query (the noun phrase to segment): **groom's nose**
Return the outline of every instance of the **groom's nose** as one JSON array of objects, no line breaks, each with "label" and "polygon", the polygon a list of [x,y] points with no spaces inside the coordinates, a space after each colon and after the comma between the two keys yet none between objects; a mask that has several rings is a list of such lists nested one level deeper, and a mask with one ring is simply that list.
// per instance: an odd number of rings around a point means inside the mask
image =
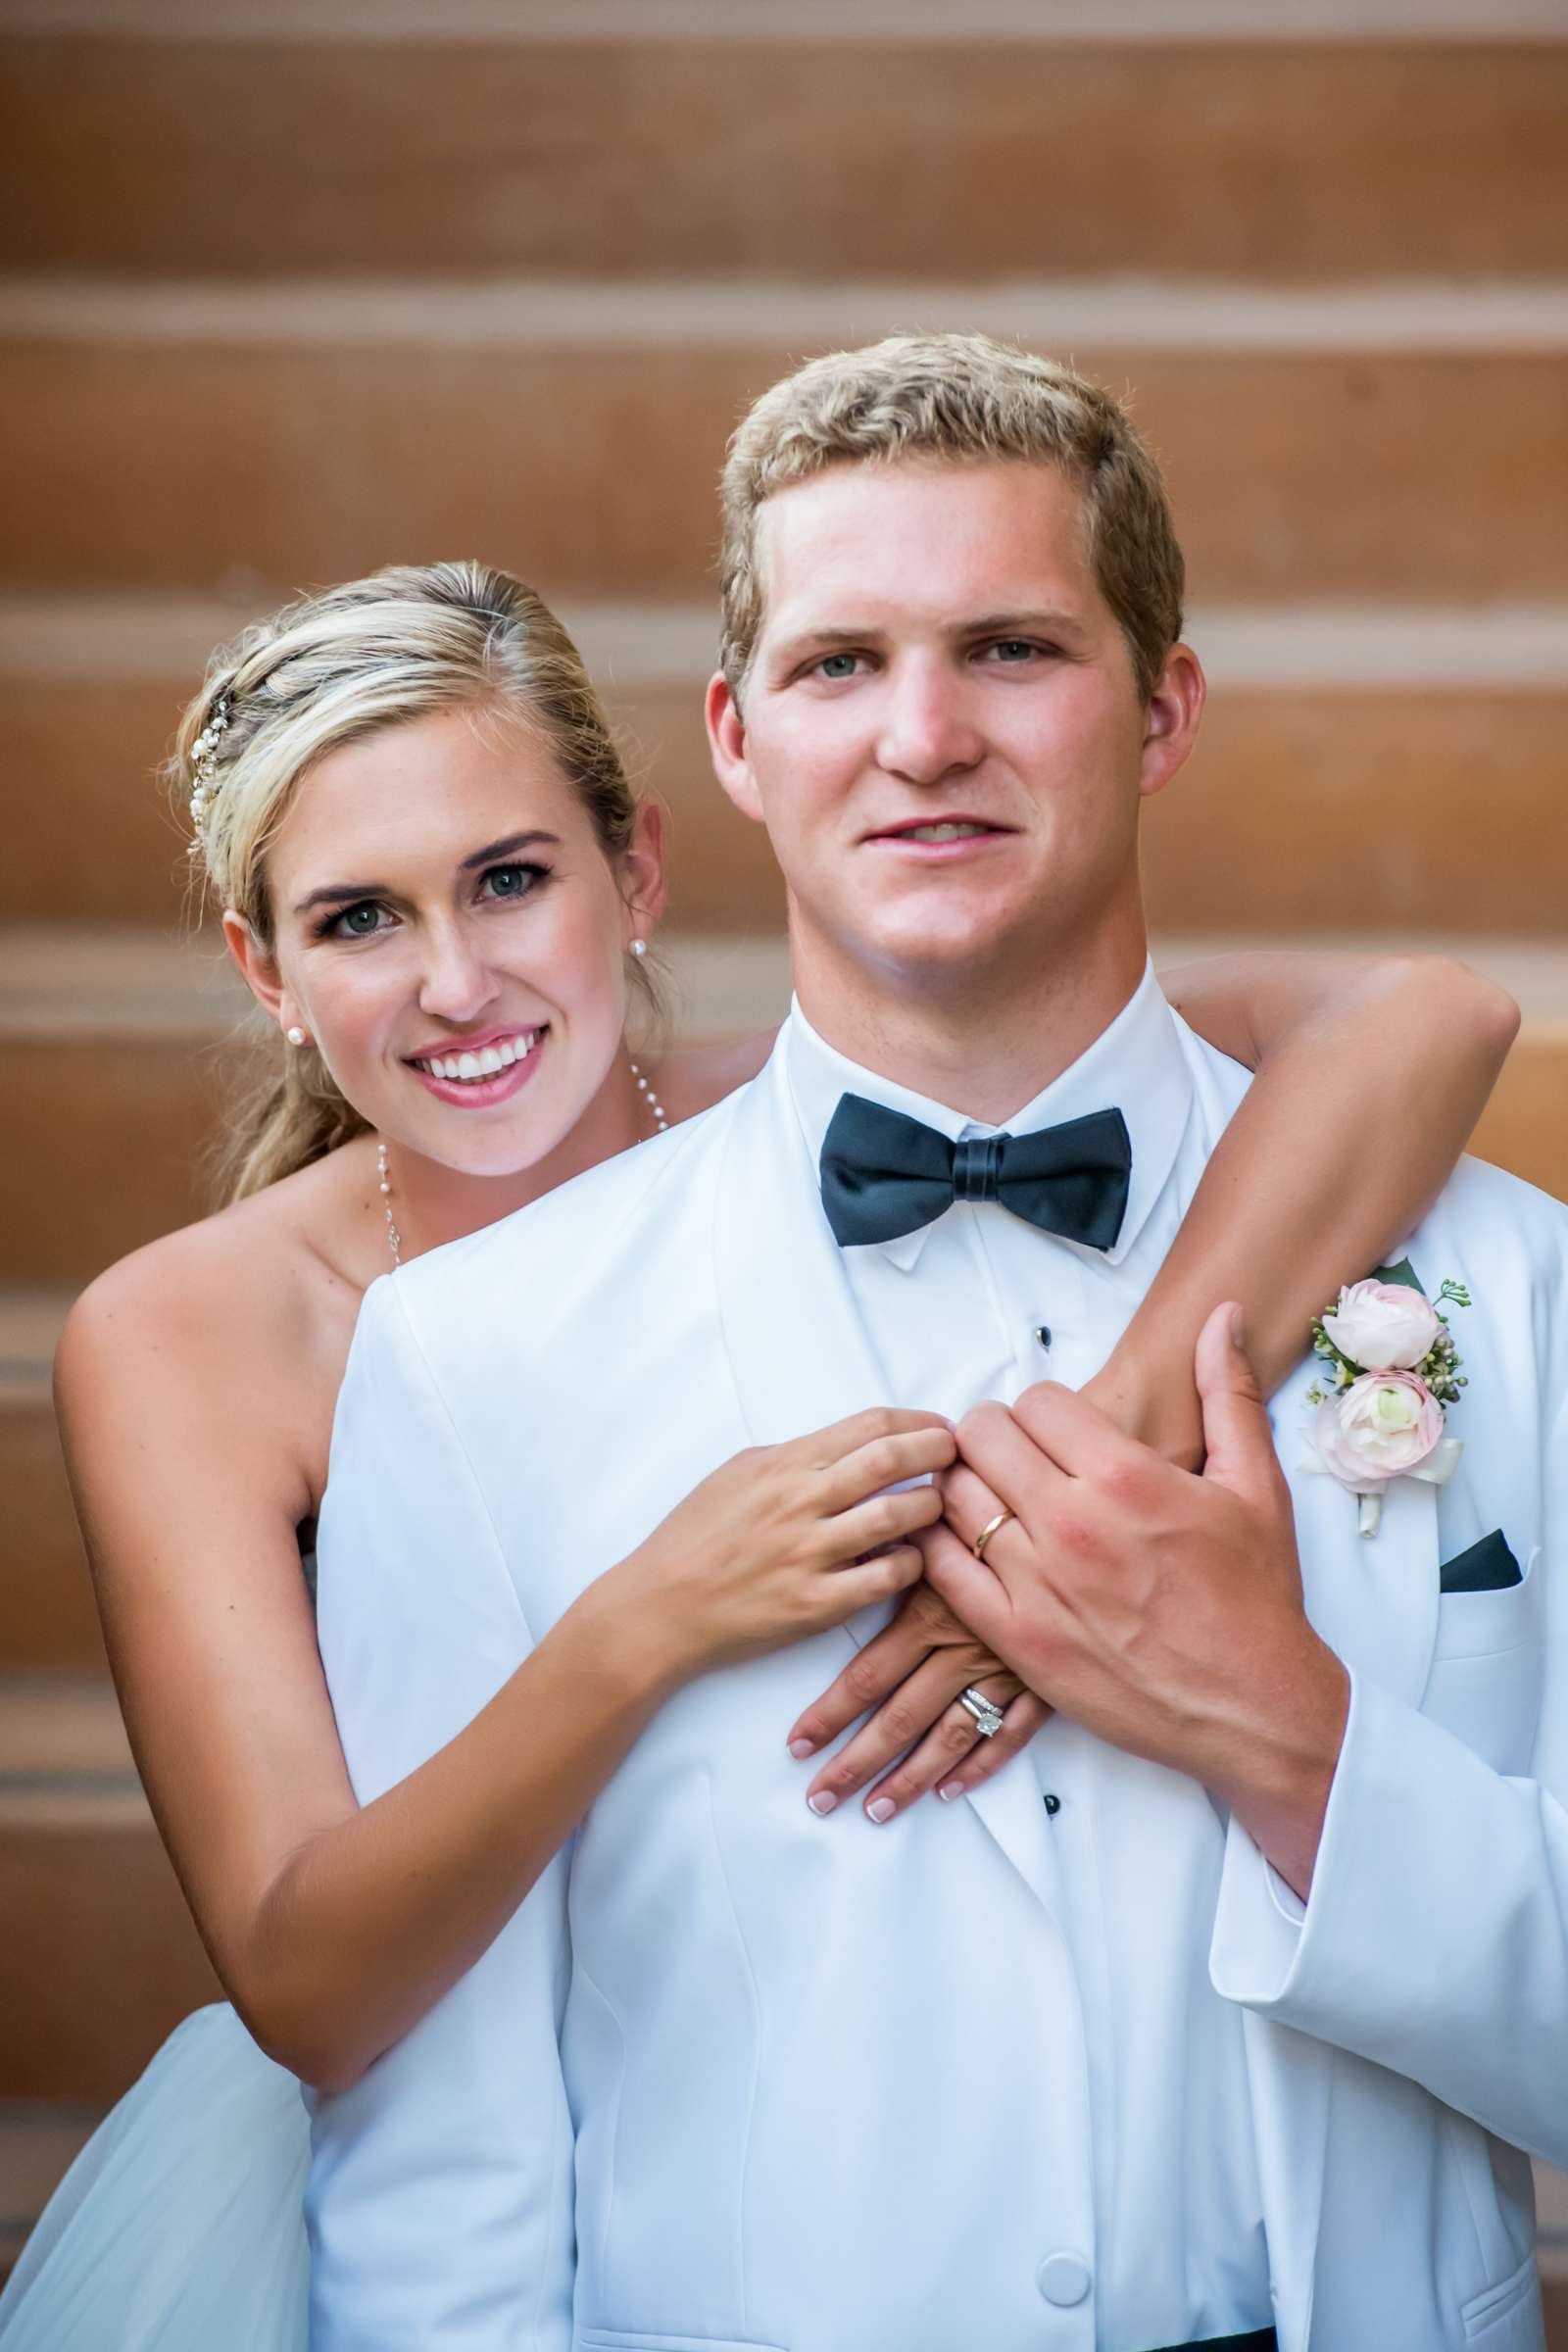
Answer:
[{"label": "groom's nose", "polygon": [[470,1021],[496,999],[500,985],[478,951],[478,944],[461,922],[432,926],[424,935],[419,996],[420,1009],[426,1013],[458,1024]]},{"label": "groom's nose", "polygon": [[916,657],[896,664],[886,678],[877,746],[877,761],[886,771],[911,782],[929,786],[952,774],[977,766],[984,754],[983,739],[964,711],[961,687],[945,659]]}]

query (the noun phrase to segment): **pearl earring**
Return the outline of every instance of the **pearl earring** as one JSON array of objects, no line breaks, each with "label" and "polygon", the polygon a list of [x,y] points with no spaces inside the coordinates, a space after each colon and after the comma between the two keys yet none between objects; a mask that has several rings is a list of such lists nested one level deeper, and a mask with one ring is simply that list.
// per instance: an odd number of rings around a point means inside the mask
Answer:
[{"label": "pearl earring", "polygon": [[630,953],[640,960],[645,957],[648,952],[648,943],[642,937],[634,937],[630,943]]},{"label": "pearl earring", "polygon": [[304,1029],[296,1025],[288,1028],[285,1034],[287,1042],[291,1047],[301,1048],[307,1043]]}]

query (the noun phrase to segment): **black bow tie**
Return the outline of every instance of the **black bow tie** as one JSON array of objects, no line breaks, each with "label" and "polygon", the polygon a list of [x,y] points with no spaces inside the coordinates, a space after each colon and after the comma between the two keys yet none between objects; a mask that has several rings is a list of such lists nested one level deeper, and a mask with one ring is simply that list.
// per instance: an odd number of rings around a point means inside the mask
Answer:
[{"label": "black bow tie", "polygon": [[931,1224],[955,1200],[994,1200],[1043,1230],[1104,1251],[1115,1245],[1126,1209],[1132,1155],[1127,1126],[1120,1109],[1106,1109],[1020,1137],[1004,1133],[954,1143],[920,1121],[847,1093],[832,1115],[820,1155],[821,1197],[833,1234],[841,1246],[883,1243]]}]

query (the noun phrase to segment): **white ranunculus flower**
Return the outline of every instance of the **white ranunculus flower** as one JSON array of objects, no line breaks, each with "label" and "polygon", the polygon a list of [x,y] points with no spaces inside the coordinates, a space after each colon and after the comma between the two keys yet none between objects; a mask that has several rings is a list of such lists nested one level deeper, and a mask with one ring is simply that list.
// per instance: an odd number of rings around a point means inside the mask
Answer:
[{"label": "white ranunculus flower", "polygon": [[1343,1355],[1365,1371],[1411,1369],[1422,1362],[1443,1332],[1442,1322],[1425,1295],[1405,1286],[1366,1280],[1342,1289],[1337,1307],[1322,1317],[1324,1331]]}]

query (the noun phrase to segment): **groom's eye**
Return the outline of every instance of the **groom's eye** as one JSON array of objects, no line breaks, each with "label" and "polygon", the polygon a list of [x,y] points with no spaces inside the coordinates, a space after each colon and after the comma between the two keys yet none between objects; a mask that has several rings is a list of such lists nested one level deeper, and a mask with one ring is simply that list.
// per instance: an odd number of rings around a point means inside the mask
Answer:
[{"label": "groom's eye", "polygon": [[817,673],[825,679],[832,681],[847,679],[855,674],[861,657],[852,653],[833,653],[822,658],[816,665]]},{"label": "groom's eye", "polygon": [[997,662],[1006,663],[1017,663],[1029,661],[1043,650],[1031,641],[1012,639],[1004,639],[992,642],[986,650]]}]

